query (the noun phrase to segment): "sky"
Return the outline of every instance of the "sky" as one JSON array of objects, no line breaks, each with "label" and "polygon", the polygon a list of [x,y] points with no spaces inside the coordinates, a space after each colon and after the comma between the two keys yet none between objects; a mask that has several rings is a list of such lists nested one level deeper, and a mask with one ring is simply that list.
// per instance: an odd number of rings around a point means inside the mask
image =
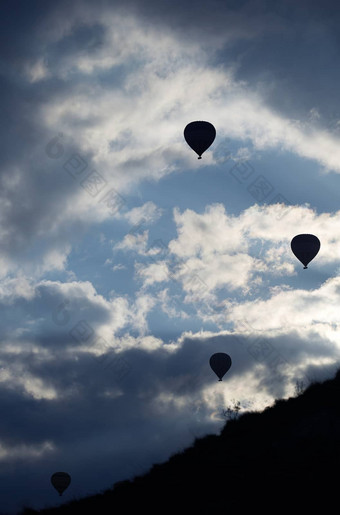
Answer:
[{"label": "sky", "polygon": [[[222,411],[240,401],[241,411],[265,409],[279,399],[294,395],[297,382],[308,384],[335,376],[340,357],[339,303],[340,299],[340,103],[339,99],[340,13],[336,2],[294,1],[158,0],[26,2],[15,0],[1,4],[0,51],[1,90],[0,215],[0,513],[16,514],[25,504],[38,509],[103,491],[119,481],[144,472],[192,444],[196,437],[219,433],[225,421]],[[182,137],[186,124],[205,119],[216,127],[216,139],[200,160]],[[321,249],[306,271],[290,250],[290,241],[299,233],[312,233],[320,239]],[[233,365],[220,383],[208,363],[214,352],[229,353]],[[73,480],[61,498],[53,488],[49,477],[57,471],[69,472]]]}]

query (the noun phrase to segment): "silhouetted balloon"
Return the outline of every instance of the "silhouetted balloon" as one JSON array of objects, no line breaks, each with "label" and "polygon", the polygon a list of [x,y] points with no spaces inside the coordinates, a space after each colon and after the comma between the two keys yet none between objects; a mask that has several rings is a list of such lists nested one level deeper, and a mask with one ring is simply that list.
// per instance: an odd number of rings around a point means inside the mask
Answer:
[{"label": "silhouetted balloon", "polygon": [[201,155],[208,149],[213,142],[216,136],[216,132],[215,128],[211,123],[204,121],[195,121],[190,123],[185,127],[184,132],[184,137],[187,143],[198,155],[198,159],[201,159]]},{"label": "silhouetted balloon", "polygon": [[299,234],[292,239],[291,244],[291,249],[294,254],[300,261],[304,265],[304,269],[308,269],[307,264],[316,256],[319,251],[320,247],[320,243],[319,239],[315,236],[311,234]]},{"label": "silhouetted balloon", "polygon": [[209,362],[212,369],[216,374],[219,378],[219,381],[222,381],[222,378],[225,374],[230,368],[232,363],[231,359],[229,355],[225,353],[214,353],[210,358]]},{"label": "silhouetted balloon", "polygon": [[55,472],[51,477],[51,482],[54,487],[59,493],[60,497],[65,490],[66,490],[69,485],[71,481],[71,477],[68,473],[62,472]]}]

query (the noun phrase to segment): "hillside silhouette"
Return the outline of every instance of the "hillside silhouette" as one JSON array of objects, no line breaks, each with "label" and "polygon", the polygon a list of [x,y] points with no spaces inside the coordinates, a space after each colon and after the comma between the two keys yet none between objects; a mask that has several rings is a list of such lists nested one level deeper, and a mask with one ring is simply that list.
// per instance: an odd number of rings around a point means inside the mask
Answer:
[{"label": "hillside silhouette", "polygon": [[175,454],[166,463],[154,465],[146,474],[115,484],[111,490],[54,508],[37,511],[26,508],[21,515],[46,514],[132,514],[136,513],[158,514],[171,512],[191,514],[221,514],[258,511],[268,513],[328,513],[338,513],[340,484],[340,369],[334,378],[321,383],[312,383],[301,395],[285,400],[280,400],[262,412],[245,413],[235,420],[228,421],[219,434],[196,439],[193,445],[182,452]]}]

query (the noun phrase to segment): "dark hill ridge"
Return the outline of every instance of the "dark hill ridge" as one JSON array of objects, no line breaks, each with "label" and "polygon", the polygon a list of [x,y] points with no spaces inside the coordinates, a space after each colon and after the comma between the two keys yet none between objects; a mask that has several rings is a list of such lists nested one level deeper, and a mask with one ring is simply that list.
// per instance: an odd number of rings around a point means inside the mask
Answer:
[{"label": "dark hill ridge", "polygon": [[316,511],[319,504],[323,513],[336,513],[340,508],[327,508],[333,500],[339,506],[340,490],[340,370],[335,378],[321,383],[314,383],[300,396],[276,402],[274,406],[266,409],[261,413],[247,413],[234,420],[228,422],[218,436],[212,435],[196,440],[193,446],[173,456],[165,463],[153,466],[149,472],[132,480],[117,483],[112,490],[58,507],[39,511],[26,509],[22,514],[83,514],[87,513],[106,514],[129,514],[145,512],[149,515],[171,512],[191,514],[238,513],[246,509],[252,512],[260,510],[267,513],[296,512],[303,514]]}]

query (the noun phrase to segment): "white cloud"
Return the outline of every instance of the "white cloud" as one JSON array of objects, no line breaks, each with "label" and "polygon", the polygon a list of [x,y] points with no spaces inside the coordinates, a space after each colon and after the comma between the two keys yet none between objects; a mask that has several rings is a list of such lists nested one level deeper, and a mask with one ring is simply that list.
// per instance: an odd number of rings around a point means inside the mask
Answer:
[{"label": "white cloud", "polygon": [[9,461],[27,459],[41,459],[44,454],[53,452],[55,451],[55,447],[53,443],[48,441],[45,441],[40,444],[34,445],[28,445],[24,444],[11,446],[4,445],[0,443],[0,461]]},{"label": "white cloud", "polygon": [[33,83],[38,82],[49,77],[50,76],[50,72],[46,63],[43,58],[39,58],[35,63],[30,65],[26,67],[26,73],[28,77],[30,82]]},{"label": "white cloud", "polygon": [[[259,274],[293,275],[298,262],[290,248],[291,239],[297,234],[308,232],[317,235],[321,242],[321,249],[315,259],[319,266],[330,264],[336,265],[340,258],[340,238],[337,230],[340,220],[340,212],[318,214],[307,206],[286,206],[279,204],[262,206],[254,205],[236,216],[229,216],[222,205],[207,206],[203,215],[186,209],[182,214],[176,209],[174,213],[174,219],[177,225],[178,237],[169,243],[171,253],[181,258],[177,263],[179,270],[176,277],[186,279],[196,274],[206,283],[209,291],[227,285],[230,289],[247,288],[252,281],[259,282]],[[261,246],[262,252],[258,252]]]},{"label": "white cloud", "polygon": [[162,209],[156,206],[153,201],[149,201],[139,207],[135,207],[122,216],[127,219],[131,224],[136,225],[140,224],[142,225],[145,223],[149,224],[154,222],[159,219],[162,214]]},{"label": "white cloud", "polygon": [[186,319],[190,316],[182,309],[182,304],[181,300],[178,295],[176,296],[169,294],[169,288],[165,288],[157,293],[157,299],[162,310],[170,318],[179,318]]},{"label": "white cloud", "polygon": [[126,269],[126,266],[120,263],[118,264],[113,266],[112,269],[114,271]]},{"label": "white cloud", "polygon": [[32,299],[35,295],[34,287],[26,276],[20,276],[16,278],[6,278],[0,282],[0,300],[2,303],[11,304],[18,298],[23,298],[27,300]]},{"label": "white cloud", "polygon": [[233,322],[237,331],[243,328],[247,331],[262,332],[266,334],[279,334],[294,331],[306,337],[312,332],[320,334],[321,337],[333,342],[340,348],[340,326],[338,316],[338,307],[340,300],[340,277],[333,277],[324,282],[320,287],[313,290],[288,289],[284,288],[281,292],[279,286],[275,289],[269,299],[265,300],[260,299],[228,306],[227,319]]},{"label": "white cloud", "polygon": [[148,239],[148,235],[149,231],[146,230],[141,233],[133,234],[129,233],[125,235],[122,241],[114,245],[114,249],[122,250],[127,251],[127,250],[136,252],[141,254],[145,254],[147,247]]},{"label": "white cloud", "polygon": [[181,257],[186,257],[194,255],[198,255],[203,257],[210,254],[226,252],[233,253],[247,250],[248,244],[243,235],[239,232],[238,221],[232,217],[227,217],[224,205],[216,204],[217,205],[207,206],[203,215],[188,209],[181,214],[178,209],[174,209],[174,220],[177,226],[178,238],[169,242],[169,249],[175,254]]},{"label": "white cloud", "polygon": [[156,300],[153,296],[145,294],[140,294],[137,298],[135,303],[133,309],[131,320],[133,328],[137,328],[140,334],[143,335],[148,331],[147,316],[148,314],[156,304]]},{"label": "white cloud", "polygon": [[137,276],[143,279],[143,286],[146,287],[154,284],[159,282],[168,281],[169,279],[168,269],[165,262],[158,263],[154,263],[146,266],[140,263],[136,264],[136,270]]}]

